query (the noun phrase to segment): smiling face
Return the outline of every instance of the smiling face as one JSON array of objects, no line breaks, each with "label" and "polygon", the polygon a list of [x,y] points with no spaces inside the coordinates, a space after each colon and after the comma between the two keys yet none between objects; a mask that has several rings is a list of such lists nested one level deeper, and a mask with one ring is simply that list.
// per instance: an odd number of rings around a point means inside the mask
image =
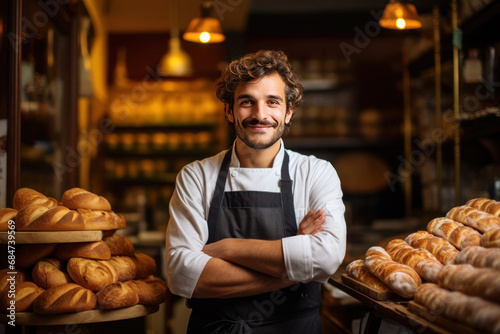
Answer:
[{"label": "smiling face", "polygon": [[234,104],[232,109],[226,104],[226,114],[229,121],[234,124],[237,140],[252,149],[265,149],[276,146],[279,148],[279,140],[283,135],[285,127],[285,123],[289,123],[293,113],[293,108],[287,111],[287,107],[285,95],[285,84],[279,74],[275,73],[249,82],[242,82],[237,86],[234,96]]}]

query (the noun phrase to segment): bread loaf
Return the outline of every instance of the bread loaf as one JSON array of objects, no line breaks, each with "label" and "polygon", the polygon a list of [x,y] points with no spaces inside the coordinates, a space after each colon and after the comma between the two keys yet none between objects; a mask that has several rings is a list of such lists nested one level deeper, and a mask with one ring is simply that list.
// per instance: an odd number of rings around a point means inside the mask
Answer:
[{"label": "bread loaf", "polygon": [[127,285],[138,294],[140,304],[153,305],[157,305],[165,302],[168,296],[169,292],[167,284],[162,280],[153,276],[149,276],[148,278],[137,280],[130,280],[123,283]]},{"label": "bread loaf", "polygon": [[22,282],[29,281],[29,277],[24,271],[17,269],[12,270],[7,268],[0,270],[0,293],[6,291],[11,290],[11,285],[17,286],[21,284]]},{"label": "bread loaf", "polygon": [[56,199],[48,197],[32,189],[28,188],[20,188],[14,193],[13,200],[13,208],[19,211],[30,205],[41,206],[46,208],[50,208],[58,206],[58,202]]},{"label": "bread loaf", "polygon": [[405,265],[399,263],[392,260],[389,254],[381,247],[377,246],[373,246],[366,251],[365,258],[365,265],[373,275],[377,277],[399,295],[406,298],[412,298],[417,288],[421,283],[420,276],[411,268]]},{"label": "bread loaf", "polygon": [[91,291],[77,284],[71,283],[67,283],[67,284],[56,286],[46,290],[36,299],[33,305],[33,312],[40,314],[56,314],[76,312],[91,310],[95,308],[97,301],[96,295]]},{"label": "bread loaf", "polygon": [[409,245],[415,248],[420,248],[428,250],[431,254],[435,256],[437,260],[444,264],[452,263],[455,257],[459,251],[451,244],[446,240],[440,237],[437,237],[425,231],[418,231],[407,236],[405,240]]},{"label": "bread loaf", "polygon": [[62,206],[58,206],[51,208],[44,207],[42,206],[30,205],[19,211],[16,218],[16,229],[20,231],[60,231],[81,230],[85,229],[84,223],[83,219],[79,213]]},{"label": "bread loaf", "polygon": [[447,213],[447,217],[448,217],[473,228],[484,233],[491,229],[496,228],[500,228],[500,218],[486,212],[482,211],[470,206],[464,205],[465,206],[454,207]]},{"label": "bread loaf", "polygon": [[360,281],[370,287],[380,292],[387,292],[391,291],[387,286],[370,272],[365,266],[363,260],[359,259],[352,262],[346,267],[346,271],[349,276]]},{"label": "bread loaf", "polygon": [[25,281],[16,286],[15,295],[10,295],[6,291],[1,294],[0,301],[0,307],[2,307],[2,310],[6,310],[11,304],[11,300],[15,300],[15,308],[16,312],[31,311],[34,300],[45,290],[34,283],[29,281]]},{"label": "bread loaf", "polygon": [[106,287],[102,290],[97,293],[97,301],[100,308],[105,310],[110,309],[114,309],[132,306],[139,302],[139,297],[136,291],[129,286],[121,282],[116,282]]},{"label": "bread loaf", "polygon": [[497,270],[489,268],[476,268],[468,264],[464,264],[452,265],[450,264],[443,267],[438,276],[438,284],[442,287],[452,290],[456,290],[465,293],[465,294],[477,296],[497,302],[500,302],[500,275]]},{"label": "bread loaf", "polygon": [[454,264],[469,264],[479,268],[491,268],[495,269],[500,270],[500,248],[485,248],[481,246],[472,246],[468,247],[460,252],[455,259]]},{"label": "bread loaf", "polygon": [[73,257],[77,257],[90,259],[107,260],[111,259],[111,253],[109,247],[104,241],[100,240],[93,242],[69,243],[58,244],[56,252],[55,257],[63,261],[67,261]]},{"label": "bread loaf", "polygon": [[77,209],[77,212],[82,216],[86,230],[109,230],[122,229],[126,227],[126,222],[123,216],[112,211],[108,211],[87,209]]},{"label": "bread loaf", "polygon": [[111,206],[109,202],[105,197],[99,196],[84,189],[78,188],[73,188],[64,192],[61,200],[61,204],[71,209],[81,209],[102,210],[109,211],[111,210]]},{"label": "bread loaf", "polygon": [[67,270],[74,282],[92,291],[99,291],[111,284],[117,282],[118,279],[116,270],[107,260],[95,260],[79,258],[72,258],[68,261]]},{"label": "bread loaf", "polygon": [[497,217],[500,217],[500,202],[487,198],[475,198],[477,199],[472,199],[467,202],[466,205],[488,213],[493,215]]},{"label": "bread loaf", "polygon": [[25,244],[16,246],[16,267],[23,269],[26,269],[34,265],[38,261],[44,258],[48,258],[52,256],[56,250],[57,244],[53,243],[54,244],[49,243],[47,244]]},{"label": "bread loaf", "polygon": [[500,333],[500,306],[496,304],[478,297],[472,297],[457,291],[449,291],[438,286],[432,283],[428,283],[420,286],[415,295],[415,301],[423,306],[439,315],[446,317],[476,329],[484,333]]},{"label": "bread loaf", "polygon": [[481,236],[480,244],[484,247],[495,247],[500,248],[500,229],[492,229],[485,233]]},{"label": "bread loaf", "polygon": [[427,226],[427,231],[432,234],[440,237],[448,241],[451,233],[457,228],[463,225],[463,224],[451,219],[443,217],[439,217],[431,220]]},{"label": "bread loaf", "polygon": [[136,278],[141,279],[141,278],[145,278],[155,273],[156,271],[156,263],[154,259],[148,255],[147,254],[139,253],[135,253],[135,254],[132,258],[134,261],[136,265]]},{"label": "bread loaf", "polygon": [[13,220],[14,221],[17,214],[18,210],[17,210],[10,208],[4,208],[0,209],[0,231],[5,231],[9,230],[9,220]]},{"label": "bread loaf", "polygon": [[467,226],[448,218],[440,217],[441,218],[436,218],[430,221],[427,227],[428,232],[447,240],[455,247],[460,250],[466,247],[475,245],[479,245],[481,236],[479,232],[471,227]]},{"label": "bread loaf", "polygon": [[398,239],[394,239],[387,244],[386,250],[393,260],[406,265],[413,269],[422,277],[427,281],[432,282],[437,282],[437,276],[443,265],[428,251],[425,249],[416,249],[408,245],[404,240]]},{"label": "bread loaf", "polygon": [[124,281],[131,280],[135,278],[137,273],[137,269],[135,261],[131,258],[126,256],[113,256],[108,262],[116,269],[118,281]]},{"label": "bread loaf", "polygon": [[104,238],[103,237],[103,241],[107,244],[110,249],[112,256],[128,256],[133,257],[135,252],[133,245],[127,237],[116,235],[112,235]]},{"label": "bread loaf", "polygon": [[32,277],[34,282],[41,287],[45,289],[48,289],[52,287],[73,282],[66,271],[65,273],[63,262],[59,260],[51,258],[47,258],[38,261],[35,265],[32,272]]}]

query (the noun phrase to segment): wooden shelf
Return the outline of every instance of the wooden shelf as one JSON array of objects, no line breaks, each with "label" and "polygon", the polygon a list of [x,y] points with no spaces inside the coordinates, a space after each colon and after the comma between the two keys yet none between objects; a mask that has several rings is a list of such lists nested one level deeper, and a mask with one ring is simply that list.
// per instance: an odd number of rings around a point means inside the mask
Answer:
[{"label": "wooden shelf", "polygon": [[[99,230],[91,231],[93,230],[88,230],[84,231],[16,231],[15,236],[15,244],[31,244],[54,243],[90,242],[102,240],[103,236],[103,231]],[[8,240],[8,232],[0,232],[0,244],[7,244]]]}]

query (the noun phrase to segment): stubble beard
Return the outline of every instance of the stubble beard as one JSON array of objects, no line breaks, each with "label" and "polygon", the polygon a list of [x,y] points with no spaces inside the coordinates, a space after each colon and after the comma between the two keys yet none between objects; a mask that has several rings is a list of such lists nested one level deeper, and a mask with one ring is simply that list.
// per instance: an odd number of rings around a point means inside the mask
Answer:
[{"label": "stubble beard", "polygon": [[[261,122],[255,120],[253,121],[246,121],[234,123],[234,128],[236,135],[244,144],[253,149],[265,149],[270,147],[283,137],[285,127],[284,122],[277,123]],[[257,139],[251,138],[245,130],[249,125],[257,125],[272,126],[274,130],[272,136],[269,140],[261,142],[260,137],[265,135],[256,134],[252,137],[257,137]]]}]

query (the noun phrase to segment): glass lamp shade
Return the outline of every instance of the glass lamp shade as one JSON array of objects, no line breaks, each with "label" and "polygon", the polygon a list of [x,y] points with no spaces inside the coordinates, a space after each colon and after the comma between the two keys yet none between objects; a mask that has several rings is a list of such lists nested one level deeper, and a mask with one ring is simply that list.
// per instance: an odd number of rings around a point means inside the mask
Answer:
[{"label": "glass lamp shade", "polygon": [[180,40],[176,37],[172,37],[169,42],[170,46],[169,50],[162,58],[159,65],[157,70],[159,75],[166,76],[187,76],[191,75],[193,71],[192,66],[191,60],[188,54],[181,49],[180,44]]},{"label": "glass lamp shade", "polygon": [[191,21],[183,35],[183,38],[188,41],[200,43],[216,43],[223,42],[225,39],[220,22],[218,19],[211,17],[201,17],[199,18],[195,18]]},{"label": "glass lamp shade", "polygon": [[400,1],[391,0],[386,6],[382,15],[381,19],[379,21],[379,25],[384,28],[389,29],[401,30],[406,29],[416,29],[422,27],[416,8],[413,4],[398,2]]}]

